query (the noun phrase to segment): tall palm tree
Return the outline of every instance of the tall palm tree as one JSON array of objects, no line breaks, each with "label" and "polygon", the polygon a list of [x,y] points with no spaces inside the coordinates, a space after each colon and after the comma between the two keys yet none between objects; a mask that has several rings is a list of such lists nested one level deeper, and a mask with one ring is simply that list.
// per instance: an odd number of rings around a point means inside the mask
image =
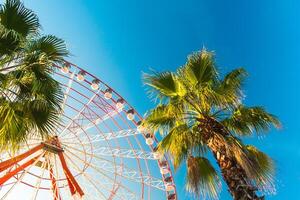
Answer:
[{"label": "tall palm tree", "polygon": [[64,41],[52,35],[40,35],[40,25],[38,17],[34,12],[24,7],[23,3],[18,0],[6,0],[0,8],[0,145],[1,149],[9,148],[15,150],[31,136],[47,137],[54,129],[59,122],[58,113],[62,112],[60,107],[63,97],[61,89],[57,81],[52,78],[53,69],[53,65],[63,62],[63,58],[69,54]]},{"label": "tall palm tree", "polygon": [[219,176],[214,166],[210,163],[209,152],[213,155],[232,196],[236,200],[264,199],[257,192],[274,190],[273,179],[274,172],[273,161],[268,156],[253,146],[244,144],[240,139],[241,136],[248,136],[254,134],[261,134],[269,130],[272,126],[279,127],[280,123],[275,116],[267,112],[261,107],[248,107],[242,103],[244,97],[241,86],[246,75],[245,70],[241,68],[233,70],[222,79],[219,75],[215,63],[213,53],[203,50],[188,57],[187,63],[175,72],[167,72],[148,74],[144,74],[144,83],[148,86],[150,97],[159,101],[158,105],[146,114],[143,124],[149,131],[154,132],[158,131],[163,135],[163,139],[158,145],[158,151],[162,153],[168,153],[172,158],[175,170],[185,161],[187,165],[186,190],[198,196],[210,199],[217,199],[221,187]]}]

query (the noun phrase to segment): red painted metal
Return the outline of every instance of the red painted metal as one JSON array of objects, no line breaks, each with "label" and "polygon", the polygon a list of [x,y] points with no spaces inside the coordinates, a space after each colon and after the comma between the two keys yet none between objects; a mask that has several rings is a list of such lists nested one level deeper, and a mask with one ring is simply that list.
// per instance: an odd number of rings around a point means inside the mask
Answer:
[{"label": "red painted metal", "polygon": [[2,185],[8,180],[14,176],[19,172],[23,170],[29,166],[30,165],[34,163],[41,155],[41,154],[33,158],[21,165],[15,169],[9,172],[0,178],[0,185]]},{"label": "red painted metal", "polygon": [[[90,73],[82,69],[82,68],[75,64],[67,61],[70,65],[76,68],[85,72],[89,75],[94,78],[98,78],[97,77]],[[118,97],[123,99],[121,95],[117,92],[114,90],[113,89],[113,93]],[[174,192],[176,199],[177,197],[177,191],[175,183],[174,184],[174,188],[175,188]],[[99,79],[101,84],[102,84],[107,87],[110,88],[108,85],[101,80]],[[144,119],[143,118],[137,111],[136,113],[137,115],[140,120]],[[133,107],[124,99],[125,104],[126,104],[131,108],[133,109]],[[169,197],[167,196],[174,193],[168,193],[170,192],[166,191],[166,196]],[[170,169],[170,173],[169,171],[171,177],[173,177],[172,171]],[[61,68],[61,67],[57,65],[53,65],[59,69]],[[155,137],[154,136],[156,143],[158,143],[158,139]],[[166,176],[164,175],[162,175],[163,181]],[[164,156],[168,163],[169,164],[168,160],[166,156]],[[159,165],[159,161],[157,161],[158,166]],[[85,80],[85,82],[89,83],[89,82]],[[153,150],[153,147],[150,148]]]},{"label": "red painted metal", "polygon": [[61,200],[61,197],[60,197],[57,185],[56,180],[53,174],[53,170],[52,167],[50,167],[49,172],[52,186],[54,198],[54,200]]},{"label": "red painted metal", "polygon": [[2,162],[0,164],[0,172],[1,172],[12,166],[22,160],[26,158],[36,152],[44,147],[44,144],[41,144],[31,149],[24,153],[10,159]]},{"label": "red painted metal", "polygon": [[[117,99],[123,99],[121,96],[100,80],[100,88],[97,92],[89,88],[91,78],[97,78],[91,74],[86,72],[87,77],[82,81],[77,82],[74,78],[75,85],[80,88],[87,91],[87,94],[78,90],[70,84],[66,85],[60,82],[61,86],[65,88],[69,88],[72,93],[66,94],[68,98],[72,98],[69,102],[78,102],[78,104],[85,106],[86,102],[84,99],[90,99],[90,93],[94,94],[96,98],[91,100],[91,105],[87,105],[86,111],[82,112],[76,108],[81,106],[74,104],[65,104],[67,111],[78,113],[80,114],[78,118],[71,118],[63,114],[61,115],[72,122],[75,128],[87,123],[85,120],[93,124],[96,131],[101,134],[118,130],[114,128],[112,131],[111,126],[112,124],[120,130],[136,128],[138,120],[142,120],[142,117],[136,112],[137,119],[130,122],[126,120],[126,111],[133,108],[125,101],[124,102],[125,106],[122,112],[118,111],[115,118],[110,116],[110,111],[115,110],[115,106]],[[63,172],[61,177],[59,176],[55,177],[52,169],[52,178],[50,172],[50,177],[40,177],[33,171],[27,171],[27,173],[51,183],[46,188],[40,187],[38,189],[53,190],[53,194],[54,200],[61,200],[62,196],[59,195],[60,187],[65,187],[65,184],[59,184],[61,180],[68,185],[72,195],[77,193],[84,196],[82,188],[88,197],[91,193],[84,187],[84,183],[80,186],[76,176],[77,176],[84,172],[89,165],[92,158],[91,156],[86,156],[85,140],[77,136],[76,129],[72,130],[70,129],[68,134],[74,135],[74,139],[77,138],[72,144],[78,143],[82,148],[84,156],[83,166],[78,174],[72,174],[73,172],[71,166],[67,166],[66,159],[69,158],[67,152],[54,154],[60,158],[61,163],[59,167]],[[145,185],[144,175],[152,176],[148,168],[148,161],[145,160],[145,165],[140,165],[141,160],[136,156],[137,172],[141,177],[140,184],[141,188],[140,193],[140,199],[147,199],[144,195],[144,183]],[[136,140],[135,144],[133,139],[124,138],[128,143],[132,149],[139,148],[144,149],[136,135],[132,136]],[[125,187],[120,183],[116,185],[116,180],[110,184],[112,185],[109,198],[113,199],[118,193],[118,187]],[[103,114],[108,114],[111,120],[106,123],[104,120],[100,127],[94,123],[95,119],[101,119]],[[103,92],[105,88],[110,88],[113,94],[113,98],[109,100],[102,98]],[[77,70],[67,72],[68,76],[61,74],[57,74],[61,78],[72,79]],[[2,171],[6,170],[5,174],[9,172],[9,165],[11,169],[15,168],[14,164],[4,161],[7,164],[2,164],[4,168]],[[123,171],[123,158],[120,158],[118,163],[122,168],[115,168],[121,175]],[[67,136],[65,141],[62,140],[63,147],[67,149],[69,141],[73,137]],[[89,136],[85,130],[82,131],[89,141],[91,155],[93,155],[93,150]],[[170,195],[170,194],[176,197],[176,188],[174,184],[174,191],[166,191],[167,199]],[[146,190],[148,194],[148,200],[153,199],[149,196],[152,193],[150,185],[148,190]],[[69,62],[68,63],[81,71],[85,71],[79,67]],[[155,144],[150,146],[151,151],[159,141],[155,138]],[[173,176],[171,171],[167,176],[163,175],[162,174],[163,182],[165,177]],[[117,140],[115,140],[116,146],[115,148],[121,148]],[[146,168],[146,173],[144,174],[141,169],[142,166]],[[59,133],[54,133],[60,138],[61,135]],[[116,165],[115,159],[113,154],[113,161]],[[31,184],[26,181],[20,183]],[[106,147],[110,148],[109,142]],[[55,186],[59,189],[53,189]],[[56,190],[58,195],[54,194]],[[105,141],[108,142],[106,138],[104,137]],[[33,184],[31,187],[36,188]],[[60,66],[56,66],[57,68],[61,68]],[[25,156],[21,161],[28,156]],[[1,171],[1,162],[0,164],[0,169]],[[14,163],[17,164],[18,160]],[[116,179],[116,173],[114,175]],[[144,134],[141,135],[145,137]]]},{"label": "red painted metal", "polygon": [[59,152],[58,155],[60,160],[66,177],[68,181],[69,187],[72,195],[76,194],[77,191],[82,197],[84,194],[84,192],[83,191],[74,177],[68,167],[62,152]]}]

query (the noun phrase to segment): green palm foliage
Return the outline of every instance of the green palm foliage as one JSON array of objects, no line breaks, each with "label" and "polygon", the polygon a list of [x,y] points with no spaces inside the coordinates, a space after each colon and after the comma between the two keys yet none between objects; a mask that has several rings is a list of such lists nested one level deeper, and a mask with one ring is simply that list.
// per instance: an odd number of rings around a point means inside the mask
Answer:
[{"label": "green palm foliage", "polygon": [[41,36],[40,31],[40,25],[38,17],[34,12],[24,7],[23,3],[18,0],[7,0],[0,8],[0,111],[0,145],[2,149],[9,148],[15,150],[24,142],[31,137],[36,136],[44,138],[48,136],[55,128],[59,123],[59,119],[58,115],[61,111],[60,105],[63,99],[63,95],[59,83],[52,78],[53,69],[53,65],[63,62],[63,58],[69,54],[64,41],[52,35]]},{"label": "green palm foliage", "polygon": [[[280,127],[280,123],[277,118],[260,107],[248,107],[242,104],[243,97],[242,86],[247,73],[243,68],[236,69],[221,78],[216,67],[213,53],[203,50],[189,56],[187,62],[175,72],[167,72],[148,74],[144,74],[144,82],[148,87],[149,96],[158,101],[158,105],[147,113],[143,125],[153,132],[159,131],[163,135],[163,139],[158,146],[158,151],[169,154],[172,158],[175,170],[185,161],[187,165],[186,189],[196,195],[211,199],[217,199],[220,188],[220,179],[215,169],[207,158],[207,152],[211,151],[216,159],[225,181],[229,186],[229,190],[235,199],[262,199],[254,193],[258,189],[265,191],[272,190],[274,170],[272,160],[266,155],[254,147],[243,144],[239,137],[254,134],[260,134],[269,130],[272,126]],[[230,174],[240,180],[240,183],[230,178]],[[242,182],[247,185],[238,187]],[[254,198],[241,197],[244,195]],[[233,169],[238,170],[236,174]]]}]

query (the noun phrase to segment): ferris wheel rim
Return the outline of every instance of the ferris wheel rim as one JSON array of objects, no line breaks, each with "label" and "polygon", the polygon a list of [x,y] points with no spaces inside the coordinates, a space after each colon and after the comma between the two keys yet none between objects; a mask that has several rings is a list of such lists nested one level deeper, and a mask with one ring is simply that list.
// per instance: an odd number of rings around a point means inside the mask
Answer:
[{"label": "ferris wheel rim", "polygon": [[[97,84],[103,86],[110,92],[114,94],[113,96],[118,98],[109,98],[115,104],[117,104],[119,100],[123,101],[124,105],[126,105],[126,110],[121,110],[128,113],[129,111],[136,115],[138,120],[131,120],[136,129],[138,126],[138,121],[142,121],[142,117],[123,97],[107,84],[92,74],[76,65],[66,60],[65,63],[75,68],[77,73],[68,71],[66,76],[65,74],[58,74],[68,79],[71,78],[67,75],[72,75],[72,81],[77,81],[73,78],[78,77],[78,72],[83,72],[95,80],[97,80]],[[169,171],[167,177],[165,174],[161,174],[162,180],[165,187],[167,183],[175,188],[171,191],[165,190],[167,197],[171,194],[176,198],[176,187],[168,159],[165,155],[164,155],[162,160],[167,163],[167,167]],[[97,96],[101,95],[105,95],[104,91],[98,88],[96,93],[86,86],[82,86],[84,87],[92,92]],[[141,159],[136,156],[135,157],[138,164],[140,174],[142,178],[143,176],[140,163]],[[143,177],[141,183],[142,187],[142,191],[141,196],[144,200],[144,193],[145,183]],[[114,182],[113,186],[117,185],[118,187],[122,185],[116,181],[117,174],[113,174],[115,175]],[[142,151],[143,149],[138,140],[136,135],[132,136],[138,141],[137,143]],[[158,140],[155,136],[155,134],[152,134],[153,139],[155,144],[157,144]],[[149,147],[152,153],[154,152],[154,144],[150,144]],[[89,85],[94,84],[86,79],[82,80]],[[63,66],[57,65],[55,63],[54,67],[61,70]],[[148,163],[145,161],[148,175],[152,174],[149,172]],[[148,185],[149,190],[148,195],[148,200],[150,197],[150,192],[152,186]],[[74,90],[73,86],[64,85],[70,90]],[[84,130],[83,132],[91,142],[91,139],[87,133]],[[161,161],[157,160],[157,164],[160,169]],[[114,164],[116,168],[115,156],[113,153]],[[23,182],[21,183],[28,184],[22,181],[15,177],[14,178],[18,181]],[[147,139],[145,135],[142,132],[143,139]],[[128,142],[132,149],[134,149],[129,140]],[[86,166],[84,167],[88,168],[88,164],[84,162]],[[38,186],[39,189],[43,189],[39,184]],[[119,115],[121,111],[117,111],[117,115]],[[83,148],[84,148],[83,142],[80,142]],[[108,142],[106,138],[104,137],[105,142]],[[70,124],[74,122],[70,119]],[[106,145],[110,148],[113,148],[109,145]],[[79,175],[81,174],[75,174],[75,177]],[[67,179],[61,179],[62,182]],[[79,95],[85,96],[83,93]],[[87,97],[85,98],[89,99],[92,97]],[[60,182],[60,179],[55,180]],[[51,180],[49,178],[44,180]],[[116,109],[113,106],[112,109]],[[44,179],[41,176],[40,179]],[[49,187],[48,190],[52,190]],[[71,106],[69,105],[63,105],[66,106]],[[91,161],[92,157],[89,158]],[[83,84],[78,82],[77,82],[79,84]],[[165,180],[168,179],[168,182]],[[101,131],[98,132],[101,133]],[[76,138],[76,133],[75,136]],[[123,159],[122,160],[123,163]]]}]

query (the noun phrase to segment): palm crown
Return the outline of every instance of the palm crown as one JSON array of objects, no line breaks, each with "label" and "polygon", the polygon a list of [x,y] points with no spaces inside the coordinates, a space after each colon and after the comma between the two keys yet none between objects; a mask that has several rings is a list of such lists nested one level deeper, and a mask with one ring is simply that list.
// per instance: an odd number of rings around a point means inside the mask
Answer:
[{"label": "palm crown", "polygon": [[[239,138],[241,136],[250,135],[255,133],[259,134],[263,131],[268,131],[272,125],[279,127],[280,124],[276,117],[268,113],[261,107],[248,107],[242,104],[243,97],[242,86],[246,73],[243,68],[236,69],[229,73],[224,78],[220,78],[214,60],[214,54],[205,50],[195,53],[189,56],[187,63],[175,72],[164,72],[144,75],[144,82],[148,87],[151,98],[158,99],[159,103],[156,107],[148,112],[143,123],[146,127],[152,131],[159,131],[164,137],[158,146],[158,150],[162,153],[169,153],[173,161],[176,170],[182,163],[186,161],[188,169],[186,186],[187,190],[199,196],[217,199],[220,187],[220,179],[215,169],[207,158],[207,152],[209,148],[217,160],[226,183],[234,185],[234,181],[229,180],[225,165],[229,164],[236,163],[236,167],[240,167],[241,175],[240,179],[246,179],[244,182],[254,188],[258,188],[262,190],[268,190],[272,188],[273,170],[273,162],[268,156],[252,146],[244,145]],[[222,163],[222,160],[228,160],[228,162]],[[235,193],[235,199],[239,199]]]},{"label": "palm crown", "polygon": [[9,147],[16,150],[20,145],[30,137],[34,135],[41,137],[47,137],[54,129],[59,122],[58,114],[60,112],[60,105],[63,99],[63,95],[59,85],[51,76],[53,69],[53,65],[62,62],[64,57],[69,55],[63,40],[51,35],[41,36],[39,19],[35,13],[28,9],[18,0],[7,0],[0,8],[0,89],[1,93],[0,100],[0,145],[3,149]]}]

